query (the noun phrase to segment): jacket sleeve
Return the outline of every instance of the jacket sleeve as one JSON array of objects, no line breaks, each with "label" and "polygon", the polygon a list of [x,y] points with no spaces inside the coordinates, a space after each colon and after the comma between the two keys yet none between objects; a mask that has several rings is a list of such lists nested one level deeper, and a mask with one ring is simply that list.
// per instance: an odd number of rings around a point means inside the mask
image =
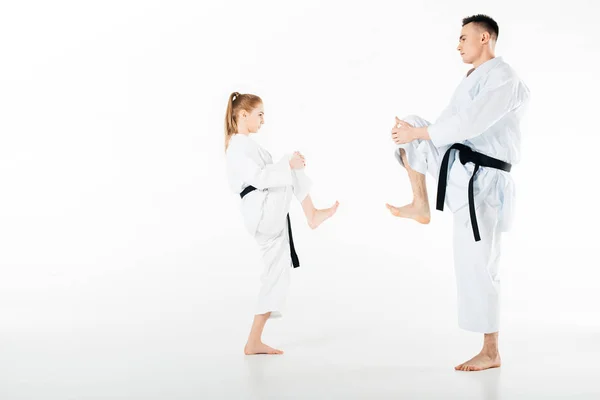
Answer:
[{"label": "jacket sleeve", "polygon": [[232,163],[242,179],[246,184],[251,185],[259,189],[263,189],[288,186],[292,184],[292,175],[288,157],[284,157],[276,163],[271,163],[261,167],[240,149],[231,149],[232,151],[228,153],[228,157],[232,158]]},{"label": "jacket sleeve", "polygon": [[516,108],[522,101],[519,91],[519,81],[511,77],[482,89],[469,106],[455,114],[437,121],[428,127],[428,132],[432,142],[437,147],[458,143],[476,137],[487,130],[507,114]]}]

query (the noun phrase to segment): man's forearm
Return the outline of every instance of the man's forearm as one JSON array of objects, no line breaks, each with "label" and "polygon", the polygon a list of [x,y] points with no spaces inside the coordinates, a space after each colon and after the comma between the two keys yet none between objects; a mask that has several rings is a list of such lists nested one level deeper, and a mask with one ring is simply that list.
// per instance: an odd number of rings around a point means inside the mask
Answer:
[{"label": "man's forearm", "polygon": [[419,140],[417,139],[424,140],[431,140],[428,130],[427,126],[423,127],[414,128],[413,139],[414,140]]}]

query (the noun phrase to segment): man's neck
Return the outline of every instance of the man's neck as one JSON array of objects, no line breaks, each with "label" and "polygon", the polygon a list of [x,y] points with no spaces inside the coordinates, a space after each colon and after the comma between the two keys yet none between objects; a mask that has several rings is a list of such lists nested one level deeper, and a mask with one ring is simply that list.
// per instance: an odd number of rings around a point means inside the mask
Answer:
[{"label": "man's neck", "polygon": [[473,70],[477,68],[481,65],[488,61],[492,60],[496,56],[492,53],[486,53],[488,54],[483,54],[479,59],[472,63],[473,67]]}]

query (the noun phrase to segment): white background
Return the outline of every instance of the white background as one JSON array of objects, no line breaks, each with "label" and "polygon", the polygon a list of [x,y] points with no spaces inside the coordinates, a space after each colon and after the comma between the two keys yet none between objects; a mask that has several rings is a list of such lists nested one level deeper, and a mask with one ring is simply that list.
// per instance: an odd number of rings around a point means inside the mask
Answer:
[{"label": "white background", "polygon": [[[440,377],[449,393],[512,397],[516,393],[540,394],[543,387],[554,394],[591,396],[600,332],[600,265],[593,250],[598,240],[598,106],[600,49],[598,38],[596,1],[544,2],[544,10],[526,1],[483,3],[474,1],[264,2],[260,1],[192,2],[141,1],[65,2],[3,2],[0,13],[0,394],[3,399],[46,398],[201,398],[209,392],[231,398],[280,396],[294,398],[413,393],[421,393]],[[500,25],[497,54],[514,67],[531,90],[531,103],[523,124],[522,161],[512,169],[517,186],[518,212],[513,232],[505,236],[502,268],[504,347],[503,382],[488,374],[475,383],[453,373],[452,366],[476,353],[481,338],[457,330],[454,277],[451,261],[451,214],[435,211],[429,227],[391,217],[383,204],[403,205],[411,200],[409,181],[395,160],[389,132],[396,116],[415,114],[434,121],[469,66],[463,64],[456,49],[462,18],[477,13],[490,14]],[[256,93],[264,99],[266,124],[256,138],[277,158],[287,151],[300,150],[306,155],[315,203],[321,208],[340,200],[339,213],[315,232],[306,227],[298,204],[291,210],[302,268],[294,271],[288,310],[283,320],[267,324],[264,340],[287,351],[278,359],[240,355],[249,328],[261,267],[257,249],[243,227],[236,196],[227,187],[223,147],[223,117],[230,92]],[[428,181],[431,203],[435,201],[435,182]],[[412,374],[406,385],[395,385],[404,373]],[[541,363],[548,370],[533,373]]]}]

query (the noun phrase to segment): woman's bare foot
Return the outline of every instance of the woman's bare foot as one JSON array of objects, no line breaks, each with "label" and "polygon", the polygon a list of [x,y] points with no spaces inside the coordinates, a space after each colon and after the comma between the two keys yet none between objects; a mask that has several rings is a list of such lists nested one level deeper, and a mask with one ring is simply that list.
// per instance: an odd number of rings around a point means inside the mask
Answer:
[{"label": "woman's bare foot", "polygon": [[256,343],[247,343],[244,349],[244,355],[269,354],[283,354],[283,351],[270,347],[261,342]]},{"label": "woman's bare foot", "polygon": [[393,216],[413,219],[422,224],[430,224],[430,211],[428,203],[420,203],[414,202],[410,204],[402,207],[396,207],[386,203],[386,206]]},{"label": "woman's bare foot", "polygon": [[483,351],[468,361],[455,367],[455,370],[460,371],[481,371],[487,369],[493,368],[497,368],[501,366],[501,361],[499,353],[492,354]]},{"label": "woman's bare foot", "polygon": [[311,217],[308,221],[308,223],[311,229],[315,229],[326,220],[333,216],[336,212],[339,205],[339,201],[335,201],[337,202],[331,207],[326,209],[315,209]]}]

